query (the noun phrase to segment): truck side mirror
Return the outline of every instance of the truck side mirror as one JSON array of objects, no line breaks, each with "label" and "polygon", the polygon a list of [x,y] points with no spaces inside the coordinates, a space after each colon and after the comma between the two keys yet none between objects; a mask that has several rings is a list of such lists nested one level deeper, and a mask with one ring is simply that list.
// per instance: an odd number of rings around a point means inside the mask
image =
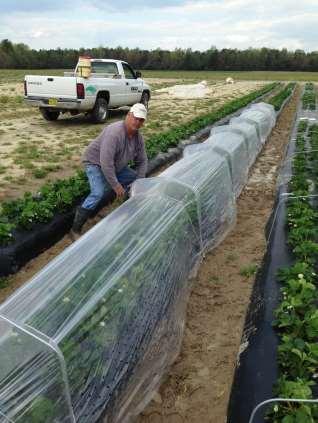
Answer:
[{"label": "truck side mirror", "polygon": [[137,71],[135,72],[136,78],[141,78],[141,76],[142,76],[140,71]]}]

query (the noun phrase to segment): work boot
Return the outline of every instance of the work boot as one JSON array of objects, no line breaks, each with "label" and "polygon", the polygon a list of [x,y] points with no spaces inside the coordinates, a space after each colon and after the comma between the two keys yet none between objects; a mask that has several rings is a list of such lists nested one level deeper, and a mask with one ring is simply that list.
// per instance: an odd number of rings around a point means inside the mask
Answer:
[{"label": "work boot", "polygon": [[90,210],[84,208],[79,206],[79,207],[76,208],[76,211],[72,227],[72,232],[76,234],[80,234],[83,226],[88,219],[90,215]]}]

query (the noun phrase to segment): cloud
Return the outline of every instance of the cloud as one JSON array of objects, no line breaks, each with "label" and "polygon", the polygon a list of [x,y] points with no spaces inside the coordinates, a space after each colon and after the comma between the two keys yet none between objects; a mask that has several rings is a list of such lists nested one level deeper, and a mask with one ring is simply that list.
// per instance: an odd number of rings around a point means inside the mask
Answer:
[{"label": "cloud", "polygon": [[307,51],[317,49],[315,42],[318,37],[318,29],[316,23],[318,19],[318,4],[316,0],[305,0],[301,2],[294,0],[269,1],[257,0],[199,0],[195,1],[185,0],[160,0],[152,3],[145,0],[79,0],[75,3],[70,0],[29,0],[25,2],[14,0],[0,0],[2,12],[0,18],[1,38],[7,38],[14,42],[23,42],[33,48],[71,48],[104,46],[115,47],[119,45],[130,48],[153,49],[158,48],[172,50],[179,47],[202,51],[213,45],[220,49],[227,48],[269,47],[274,48],[286,47],[290,49],[301,48]]},{"label": "cloud", "polygon": [[21,13],[21,12],[42,14],[48,11],[55,11],[61,9],[65,9],[70,8],[73,4],[73,8],[75,3],[70,0],[29,0],[25,1],[17,0],[1,0],[1,12],[2,16],[7,13]]},{"label": "cloud", "polygon": [[117,1],[109,0],[91,0],[90,3],[93,6],[98,9],[105,10],[119,11],[124,12],[134,10],[140,11],[140,9],[159,9],[168,7],[181,6],[185,5],[187,2],[184,0],[157,0],[154,2],[149,2],[149,0],[115,0]]}]

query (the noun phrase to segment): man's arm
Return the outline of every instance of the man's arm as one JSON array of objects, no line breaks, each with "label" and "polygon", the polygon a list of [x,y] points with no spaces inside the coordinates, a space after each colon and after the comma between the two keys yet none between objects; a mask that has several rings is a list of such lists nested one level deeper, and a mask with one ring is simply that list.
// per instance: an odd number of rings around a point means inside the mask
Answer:
[{"label": "man's arm", "polygon": [[145,177],[147,170],[148,160],[146,152],[145,147],[144,141],[142,136],[140,136],[141,138],[141,145],[137,152],[137,155],[135,161],[137,176],[138,178],[142,178]]},{"label": "man's arm", "polygon": [[106,130],[104,136],[101,141],[100,150],[100,162],[102,171],[107,181],[116,192],[115,188],[120,185],[118,180],[116,176],[115,164],[116,146],[118,142],[116,135],[111,134]]}]

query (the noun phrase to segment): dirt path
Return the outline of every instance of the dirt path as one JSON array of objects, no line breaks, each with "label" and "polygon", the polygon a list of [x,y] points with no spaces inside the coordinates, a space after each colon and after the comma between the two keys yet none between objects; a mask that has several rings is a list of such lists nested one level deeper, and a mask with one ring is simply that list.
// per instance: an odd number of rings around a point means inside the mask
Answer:
[{"label": "dirt path", "polygon": [[262,153],[251,171],[249,181],[238,201],[238,215],[236,227],[220,246],[206,257],[195,280],[187,311],[186,328],[182,348],[178,358],[156,396],[137,421],[141,423],[224,423],[226,419],[227,407],[237,355],[239,350],[243,325],[254,279],[253,275],[256,265],[260,265],[265,249],[264,227],[271,211],[276,190],[276,175],[289,137],[299,93],[282,113],[274,130]]}]

